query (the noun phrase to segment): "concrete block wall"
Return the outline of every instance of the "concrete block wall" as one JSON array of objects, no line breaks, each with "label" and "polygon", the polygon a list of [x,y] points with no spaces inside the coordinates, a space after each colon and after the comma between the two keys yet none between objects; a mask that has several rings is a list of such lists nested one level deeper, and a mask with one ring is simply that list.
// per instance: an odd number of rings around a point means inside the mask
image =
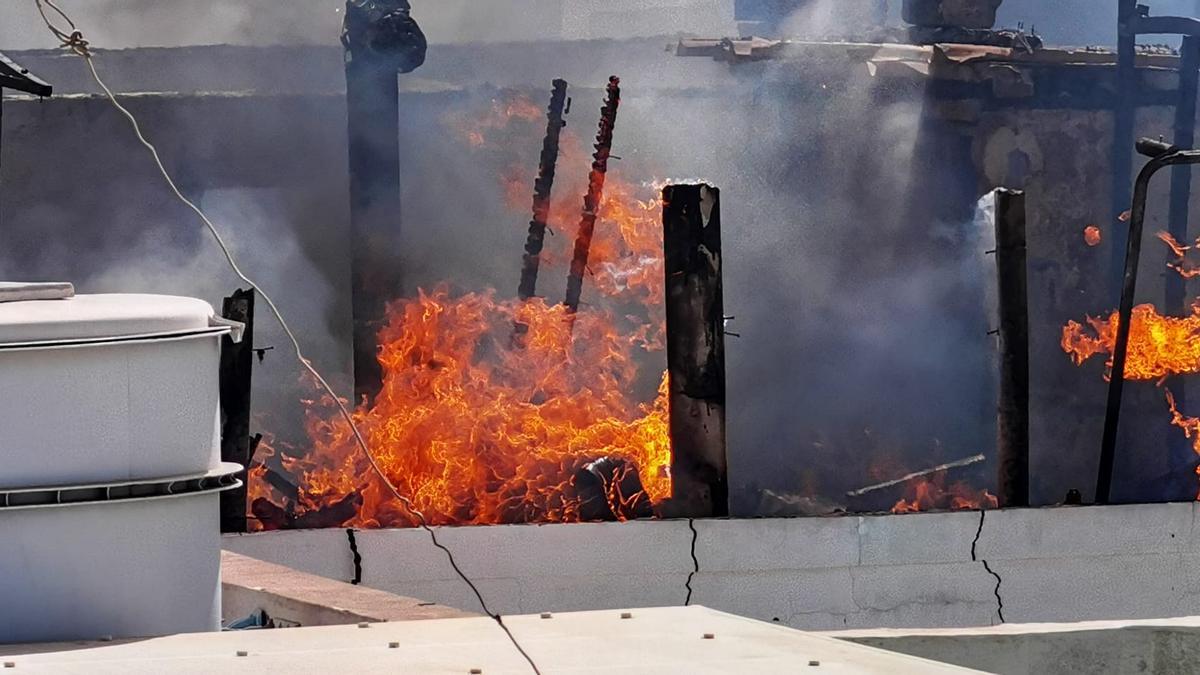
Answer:
[{"label": "concrete block wall", "polygon": [[[492,610],[507,614],[683,605],[690,573],[694,604],[803,629],[950,627],[995,625],[1002,614],[1008,623],[1159,618],[1200,614],[1200,584],[1191,572],[1200,556],[1195,504],[1177,504],[1019,510],[832,518],[694,521],[696,570],[688,521],[437,529],[438,535],[482,591]],[[470,591],[455,575],[425,532],[414,530],[363,531],[358,536],[365,585],[470,611],[479,609]],[[351,576],[351,558],[344,530],[263,533],[225,538],[226,549],[336,579]]]}]

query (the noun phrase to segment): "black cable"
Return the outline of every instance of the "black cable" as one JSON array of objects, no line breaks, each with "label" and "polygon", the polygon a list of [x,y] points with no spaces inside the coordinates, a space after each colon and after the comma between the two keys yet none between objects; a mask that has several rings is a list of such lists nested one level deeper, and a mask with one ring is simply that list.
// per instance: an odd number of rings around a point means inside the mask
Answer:
[{"label": "black cable", "polygon": [[691,548],[690,552],[693,563],[693,571],[689,573],[685,585],[687,592],[684,607],[689,606],[692,599],[693,593],[692,582],[694,577],[699,571],[699,562],[696,553],[696,547],[698,536],[698,532],[695,527],[695,523],[694,519],[689,518],[688,525],[692,533]]},{"label": "black cable", "polygon": [[436,533],[427,523],[422,513],[410,507],[410,512],[414,514],[418,519],[420,527],[428,533],[433,545],[444,552],[451,567],[463,582],[472,590],[485,614],[494,620],[505,633],[513,645],[528,663],[536,675],[541,675],[541,671],[533,660],[520,644],[504,622],[501,615],[490,610],[478,588],[460,568],[451,551],[438,541]]},{"label": "black cable", "polygon": [[353,556],[354,576],[350,583],[353,585],[359,585],[362,581],[362,557],[358,549],[355,533],[355,529],[347,529],[346,532],[348,537],[350,549]]}]

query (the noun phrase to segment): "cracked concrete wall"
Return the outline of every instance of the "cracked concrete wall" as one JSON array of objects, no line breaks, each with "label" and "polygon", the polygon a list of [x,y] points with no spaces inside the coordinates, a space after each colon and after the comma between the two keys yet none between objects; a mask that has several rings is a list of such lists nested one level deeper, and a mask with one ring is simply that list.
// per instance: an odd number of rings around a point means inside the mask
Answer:
[{"label": "cracked concrete wall", "polygon": [[[978,512],[828,518],[695,521],[698,570],[692,579],[692,603],[803,629],[991,626],[998,623],[997,577],[1005,620],[1012,623],[1155,618],[1200,614],[1200,583],[1191,572],[1200,560],[1200,534],[1196,528],[1196,504],[1176,504],[991,511],[982,520]],[[642,521],[634,523],[443,528],[437,532],[495,610],[505,614],[676,605],[685,603],[688,575],[694,571],[688,521]],[[358,535],[365,585],[466,610],[478,610],[468,588],[457,578],[424,532],[411,530],[364,531]],[[226,537],[225,549],[336,579],[352,576],[351,557],[344,530],[267,533]]]}]

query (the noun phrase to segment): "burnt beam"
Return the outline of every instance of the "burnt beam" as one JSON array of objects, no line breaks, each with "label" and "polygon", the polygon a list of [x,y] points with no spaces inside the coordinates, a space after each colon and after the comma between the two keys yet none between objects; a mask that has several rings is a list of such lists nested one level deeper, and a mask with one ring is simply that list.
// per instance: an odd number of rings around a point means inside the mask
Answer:
[{"label": "burnt beam", "polygon": [[1029,506],[1029,452],[1030,434],[1029,421],[1030,377],[1028,289],[1026,234],[1026,201],[1024,192],[1001,189],[995,192],[996,205],[995,227],[998,280],[1000,357],[999,361],[998,444],[998,488],[1001,506],[1008,507]]},{"label": "burnt beam", "polygon": [[720,207],[719,190],[709,185],[670,185],[663,190],[668,373],[669,383],[672,497],[663,510],[667,517],[722,517],[728,515],[728,495],[725,416],[726,393]]},{"label": "burnt beam", "polygon": [[584,199],[583,213],[574,248],[567,285],[565,304],[571,316],[577,313],[581,301],[582,289],[596,223],[603,200],[603,194],[621,97],[620,79],[614,76],[609,79],[606,101],[602,109],[593,155],[593,162],[589,175],[589,187]]},{"label": "burnt beam", "polygon": [[530,225],[526,244],[518,293],[522,301],[535,297],[541,256],[544,246],[551,205],[552,192],[559,155],[562,130],[566,125],[564,118],[567,102],[568,83],[560,78],[553,81],[553,90],[547,116],[547,127],[539,164],[539,169],[535,182],[533,202],[533,215]]},{"label": "burnt beam", "polygon": [[403,278],[399,263],[401,213],[398,73],[414,70],[425,62],[426,38],[410,14],[409,0],[347,0],[342,40],[344,48],[347,96],[352,264],[352,303],[355,387],[356,399],[373,398],[382,386],[382,370],[377,360],[377,332],[384,318],[386,303],[403,293]]},{"label": "burnt beam", "polygon": [[220,407],[222,416],[221,437],[221,461],[237,463],[243,467],[239,475],[242,485],[238,488],[222,492],[220,497],[221,531],[227,533],[247,532],[247,469],[251,461],[255,444],[250,435],[253,356],[255,290],[239,290],[223,300],[222,317],[244,324],[242,339],[235,343],[228,334],[222,338],[219,377]]}]

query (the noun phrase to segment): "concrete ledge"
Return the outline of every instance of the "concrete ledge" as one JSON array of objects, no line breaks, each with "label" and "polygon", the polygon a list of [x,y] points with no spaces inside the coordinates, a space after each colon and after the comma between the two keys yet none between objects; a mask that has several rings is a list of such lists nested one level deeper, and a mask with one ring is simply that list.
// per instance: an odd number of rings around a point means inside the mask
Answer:
[{"label": "concrete ledge", "polygon": [[222,551],[222,611],[224,620],[240,618],[262,609],[274,619],[299,626],[321,626],[351,624],[363,622],[390,622],[470,617],[474,614],[378,590],[336,581],[229,552]]},{"label": "concrete ledge", "polygon": [[1004,675],[1036,675],[1078,673],[1104,674],[1145,673],[1152,675],[1173,675],[1195,671],[1200,658],[1200,616],[1179,619],[1114,622],[1084,622],[1069,624],[1013,624],[985,628],[963,629],[840,631],[825,635],[860,644]]},{"label": "concrete ledge", "polygon": [[[731,613],[808,630],[984,626],[1008,622],[1150,619],[1200,614],[1200,583],[1192,572],[1200,563],[1200,536],[1195,527],[1195,503],[1058,508],[855,517],[695,521],[698,570],[691,580],[692,602]],[[631,523],[439,528],[439,535],[484,594],[493,610],[506,614],[611,609],[630,606],[678,606],[689,596],[685,584],[693,570],[692,534],[686,521],[640,521]],[[358,535],[365,585],[477,612],[477,601],[421,530],[363,531]],[[335,579],[352,576],[351,557],[343,530],[278,532],[226,537],[224,548]]]}]

